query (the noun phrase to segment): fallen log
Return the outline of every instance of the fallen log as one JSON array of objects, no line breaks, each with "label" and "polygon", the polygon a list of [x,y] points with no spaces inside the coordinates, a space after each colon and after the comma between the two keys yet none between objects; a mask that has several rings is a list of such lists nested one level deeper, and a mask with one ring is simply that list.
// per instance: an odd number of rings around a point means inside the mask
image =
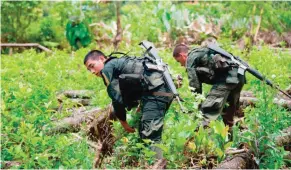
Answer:
[{"label": "fallen log", "polygon": [[[102,164],[102,161],[106,155],[112,153],[113,149],[113,145],[115,141],[112,131],[112,124],[111,120],[115,120],[116,118],[112,111],[112,105],[108,105],[105,109],[95,108],[88,111],[82,111],[85,109],[74,109],[75,111],[72,116],[53,123],[53,127],[46,130],[46,134],[51,135],[58,133],[77,132],[81,130],[81,125],[85,122],[87,125],[86,131],[89,138],[91,140],[98,143],[98,145],[95,145],[90,142],[88,143],[90,146],[95,148],[96,155],[93,164],[93,168],[100,168]],[[80,137],[75,135],[78,139]]]},{"label": "fallen log", "polygon": [[218,165],[216,169],[258,169],[258,167],[254,159],[254,158],[253,154],[249,151],[246,151],[248,152],[238,154],[233,156],[233,157],[227,159]]},{"label": "fallen log", "polygon": [[167,161],[166,159],[161,159],[159,160],[153,165],[151,169],[166,169]]},{"label": "fallen log", "polygon": [[[249,91],[243,91],[241,92],[240,103],[241,107],[244,108],[248,106],[255,106],[255,105],[259,100],[255,97],[253,93]],[[280,97],[280,95],[278,95],[278,96],[274,98],[273,102],[274,104],[282,107],[290,111],[291,109],[291,100],[289,100],[286,98]]]},{"label": "fallen log", "polygon": [[70,99],[71,103],[73,103],[75,105],[80,107],[81,106],[89,106],[91,102],[91,100],[89,99],[82,99],[76,98],[78,99]]},{"label": "fallen log", "polygon": [[275,140],[276,144],[277,145],[279,146],[283,146],[285,150],[290,151],[291,151],[291,126],[288,128],[283,130],[281,135],[277,136]]},{"label": "fallen log", "polygon": [[90,100],[94,94],[94,91],[90,90],[65,90],[67,91],[62,91],[57,93],[57,99],[59,103],[59,104],[58,108],[54,108],[55,111],[61,112],[63,108],[65,102],[66,103],[69,99],[69,103],[73,105],[76,107],[88,106],[91,104],[91,100]]},{"label": "fallen log", "polygon": [[107,110],[112,107],[110,106],[106,107],[108,108],[102,109],[98,108],[94,108],[90,110],[82,112],[73,113],[71,117],[67,117],[61,120],[54,122],[53,123],[51,128],[49,128],[45,127],[45,131],[48,135],[52,135],[56,133],[79,132],[77,131],[80,131],[82,123],[87,123],[91,122],[95,119],[99,120],[100,118],[98,117],[108,117],[108,113]]},{"label": "fallen log", "polygon": [[20,166],[21,166],[22,163],[17,161],[1,161],[1,169],[5,169],[16,168]]},{"label": "fallen log", "polygon": [[95,92],[91,90],[65,90],[67,91],[58,92],[57,94],[57,98],[64,96],[68,98],[74,98],[89,99],[93,97],[91,96],[93,96]]},{"label": "fallen log", "polygon": [[1,43],[0,46],[3,47],[36,47],[46,52],[50,53],[53,52],[49,49],[39,44],[35,43]]}]

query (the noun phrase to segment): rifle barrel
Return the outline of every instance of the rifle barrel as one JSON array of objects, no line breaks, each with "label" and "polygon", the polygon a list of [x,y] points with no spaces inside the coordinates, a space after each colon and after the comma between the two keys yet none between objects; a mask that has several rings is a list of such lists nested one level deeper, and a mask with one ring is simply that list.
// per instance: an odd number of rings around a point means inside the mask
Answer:
[{"label": "rifle barrel", "polygon": [[272,87],[273,87],[273,83],[269,80],[264,78],[264,76],[256,70],[250,67],[247,67],[247,71],[262,81],[265,81],[267,84],[268,85]]}]

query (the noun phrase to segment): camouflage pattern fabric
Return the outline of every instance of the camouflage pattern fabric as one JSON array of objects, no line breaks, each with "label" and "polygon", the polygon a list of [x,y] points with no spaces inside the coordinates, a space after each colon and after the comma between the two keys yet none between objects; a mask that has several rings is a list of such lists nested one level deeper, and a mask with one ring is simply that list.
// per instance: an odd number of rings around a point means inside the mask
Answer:
[{"label": "camouflage pattern fabric", "polygon": [[[172,100],[172,98],[164,96],[144,95],[141,100],[141,110],[142,114],[140,124],[139,133],[142,139],[150,139],[155,142],[159,142],[161,141],[163,125],[164,124],[163,122],[165,114],[169,107]],[[164,85],[162,85],[162,86],[154,90],[154,92],[169,92],[169,89]]]},{"label": "camouflage pattern fabric", "polygon": [[[239,99],[240,93],[245,82],[245,76],[238,75],[238,68],[230,61],[214,51],[209,49],[206,46],[201,48],[195,48],[191,50],[188,54],[186,65],[189,81],[189,85],[194,88],[195,88],[194,92],[202,93],[202,83],[213,85],[213,86],[206,98],[206,100],[202,103],[201,108],[203,114],[206,119],[214,120],[221,114],[223,118],[225,124],[231,127],[233,124],[233,117],[239,106]],[[226,102],[229,104],[228,107],[225,107]]]},{"label": "camouflage pattern fabric", "polygon": [[[237,110],[239,109],[239,101],[240,93],[244,84],[242,79],[239,84],[230,84],[224,83],[214,84],[207,96],[205,101],[202,103],[201,107],[204,117],[210,120],[215,120],[221,113],[224,123],[230,127],[232,127],[234,122],[233,123],[233,119]],[[226,101],[228,104],[228,106],[226,106]]]},{"label": "camouflage pattern fabric", "polygon": [[[142,139],[150,139],[156,143],[160,143],[162,136],[163,124],[164,117],[172,101],[172,97],[152,95],[153,92],[163,92],[170,93],[169,87],[164,82],[162,72],[158,70],[148,70],[144,68],[144,59],[140,58],[126,57],[120,58],[109,58],[106,62],[104,67],[102,71],[102,75],[104,82],[107,87],[108,94],[112,101],[116,116],[121,120],[126,121],[126,107],[123,102],[121,93],[119,85],[118,77],[122,74],[142,74],[144,78],[144,92],[141,97],[141,111],[142,113],[139,128],[139,134]],[[160,157],[161,153],[157,153],[156,157]]]}]

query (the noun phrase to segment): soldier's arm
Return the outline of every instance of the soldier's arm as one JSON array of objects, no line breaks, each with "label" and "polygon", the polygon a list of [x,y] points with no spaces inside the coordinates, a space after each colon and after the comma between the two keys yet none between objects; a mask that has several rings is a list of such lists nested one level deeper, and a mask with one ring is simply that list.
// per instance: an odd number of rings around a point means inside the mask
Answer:
[{"label": "soldier's arm", "polygon": [[193,92],[200,93],[201,95],[202,91],[202,84],[199,79],[197,75],[196,68],[199,64],[201,59],[204,55],[206,53],[202,52],[198,52],[194,51],[188,54],[189,59],[187,65],[187,70],[189,82],[189,86],[195,89]]},{"label": "soldier's arm", "polygon": [[193,92],[200,93],[201,95],[202,91],[202,83],[199,81],[195,68],[187,68],[189,82],[189,86],[195,89],[194,90]]},{"label": "soldier's arm", "polygon": [[107,67],[102,70],[102,76],[104,83],[107,87],[107,92],[109,96],[112,100],[112,104],[114,109],[115,114],[119,120],[126,121],[126,112],[125,107],[122,102],[122,98],[120,92],[116,89],[118,84],[117,80],[114,80],[113,77],[113,67]]}]

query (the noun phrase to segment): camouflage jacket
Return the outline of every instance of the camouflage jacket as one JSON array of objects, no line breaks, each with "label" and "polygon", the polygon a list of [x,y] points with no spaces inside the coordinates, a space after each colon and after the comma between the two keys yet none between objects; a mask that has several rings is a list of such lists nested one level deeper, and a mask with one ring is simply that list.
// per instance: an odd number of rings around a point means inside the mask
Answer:
[{"label": "camouflage jacket", "polygon": [[118,58],[114,57],[110,57],[105,63],[104,67],[101,71],[101,73],[104,83],[107,87],[107,92],[109,96],[112,100],[113,107],[116,115],[119,119],[125,121],[126,119],[126,110],[125,110],[128,106],[124,104],[122,96],[120,89],[119,82],[120,75],[125,74],[137,74],[142,76],[144,82],[143,87],[144,91],[148,91],[152,90],[161,85],[164,84],[162,73],[155,71],[146,71],[144,66],[146,62],[145,58],[129,57],[124,57]]},{"label": "camouflage jacket", "polygon": [[210,84],[212,85],[218,83],[232,83],[236,84],[240,82],[239,81],[237,71],[237,67],[229,60],[216,53],[216,52],[206,47],[199,47],[201,48],[195,48],[193,49],[188,53],[188,57],[186,63],[186,69],[188,74],[189,82],[190,87],[191,87],[195,88],[195,92],[200,93],[202,93],[202,83]]}]

